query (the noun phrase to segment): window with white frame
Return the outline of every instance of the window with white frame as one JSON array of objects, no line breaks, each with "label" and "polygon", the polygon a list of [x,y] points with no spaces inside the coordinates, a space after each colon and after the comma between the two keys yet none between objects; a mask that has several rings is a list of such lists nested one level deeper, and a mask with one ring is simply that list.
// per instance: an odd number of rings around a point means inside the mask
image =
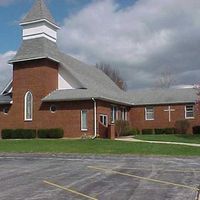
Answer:
[{"label": "window with white frame", "polygon": [[194,105],[186,105],[185,108],[185,119],[189,119],[194,118]]},{"label": "window with white frame", "polygon": [[107,127],[108,125],[108,119],[107,115],[101,114],[100,115],[100,121],[103,125]]},{"label": "window with white frame", "polygon": [[25,94],[24,101],[24,117],[25,121],[32,121],[33,109],[33,96],[31,92],[29,91]]},{"label": "window with white frame", "polygon": [[117,107],[116,106],[112,106],[111,113],[111,122],[114,123],[116,121],[117,117]]},{"label": "window with white frame", "polygon": [[121,111],[121,120],[127,120],[128,116],[127,118],[127,109],[126,108],[122,108]]},{"label": "window with white frame", "polygon": [[88,127],[87,129],[87,111],[86,110],[82,110],[81,113],[81,130],[83,131],[87,131]]},{"label": "window with white frame", "polygon": [[154,107],[153,106],[149,106],[145,108],[145,120],[154,120]]}]

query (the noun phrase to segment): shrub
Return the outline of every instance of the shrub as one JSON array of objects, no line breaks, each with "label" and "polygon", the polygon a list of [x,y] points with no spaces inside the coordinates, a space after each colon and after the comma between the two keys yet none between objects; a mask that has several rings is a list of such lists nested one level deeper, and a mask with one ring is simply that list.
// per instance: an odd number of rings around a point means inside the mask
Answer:
[{"label": "shrub", "polygon": [[29,139],[36,138],[36,130],[34,129],[3,129],[1,133],[2,139]]},{"label": "shrub", "polygon": [[188,133],[188,128],[189,130],[190,125],[188,120],[178,120],[180,121],[176,121],[175,124],[176,133],[180,134],[184,134]]},{"label": "shrub", "polygon": [[153,134],[154,132],[154,130],[152,129],[142,129],[142,134],[146,135],[147,134]]},{"label": "shrub", "polygon": [[155,129],[155,134],[175,134],[176,130],[175,132],[175,128],[164,128],[162,129]]},{"label": "shrub", "polygon": [[128,121],[121,120],[117,120],[115,123],[115,129],[117,137],[122,136],[123,136],[123,132],[124,134],[128,128],[129,130],[129,125]]},{"label": "shrub", "polygon": [[165,134],[175,134],[176,133],[176,129],[174,128],[165,128]]},{"label": "shrub", "polygon": [[54,139],[58,138],[62,138],[64,136],[64,132],[63,129],[62,129],[56,128],[58,129],[39,129],[38,132],[38,138],[52,138],[50,139],[56,138]]},{"label": "shrub", "polygon": [[193,129],[193,134],[200,134],[200,126],[194,126]]},{"label": "shrub", "polygon": [[12,138],[12,134],[13,130],[9,129],[4,129],[1,131],[1,135],[2,139],[11,139]]},{"label": "shrub", "polygon": [[155,134],[165,134],[165,129],[156,129],[154,130]]},{"label": "shrub", "polygon": [[126,131],[122,133],[123,136],[127,136],[136,135],[140,134],[140,131],[138,129],[134,128],[128,128],[125,130]]}]

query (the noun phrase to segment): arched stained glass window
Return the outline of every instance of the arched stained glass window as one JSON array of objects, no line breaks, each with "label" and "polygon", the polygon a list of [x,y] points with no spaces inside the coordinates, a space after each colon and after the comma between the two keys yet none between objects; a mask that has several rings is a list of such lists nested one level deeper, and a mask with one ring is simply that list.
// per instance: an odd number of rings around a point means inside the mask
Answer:
[{"label": "arched stained glass window", "polygon": [[33,96],[31,92],[29,90],[25,95],[25,101],[24,99],[25,106],[24,104],[25,108],[24,111],[24,115],[25,121],[32,121],[33,105]]}]

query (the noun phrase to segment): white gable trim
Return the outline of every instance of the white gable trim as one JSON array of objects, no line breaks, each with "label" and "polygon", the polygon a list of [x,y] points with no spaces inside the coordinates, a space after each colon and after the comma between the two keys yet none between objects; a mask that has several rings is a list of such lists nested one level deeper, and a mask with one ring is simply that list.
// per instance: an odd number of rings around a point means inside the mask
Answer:
[{"label": "white gable trim", "polygon": [[81,85],[76,80],[66,69],[61,66],[60,65],[58,72],[58,90],[69,89],[76,89],[81,87]]}]

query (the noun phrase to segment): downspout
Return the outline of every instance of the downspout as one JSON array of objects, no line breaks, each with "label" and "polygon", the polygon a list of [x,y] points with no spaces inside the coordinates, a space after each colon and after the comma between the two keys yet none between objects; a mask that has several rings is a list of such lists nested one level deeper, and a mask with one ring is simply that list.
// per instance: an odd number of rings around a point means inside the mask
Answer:
[{"label": "downspout", "polygon": [[96,101],[93,97],[92,100],[94,103],[94,136],[91,138],[94,139],[97,137],[97,106]]}]

